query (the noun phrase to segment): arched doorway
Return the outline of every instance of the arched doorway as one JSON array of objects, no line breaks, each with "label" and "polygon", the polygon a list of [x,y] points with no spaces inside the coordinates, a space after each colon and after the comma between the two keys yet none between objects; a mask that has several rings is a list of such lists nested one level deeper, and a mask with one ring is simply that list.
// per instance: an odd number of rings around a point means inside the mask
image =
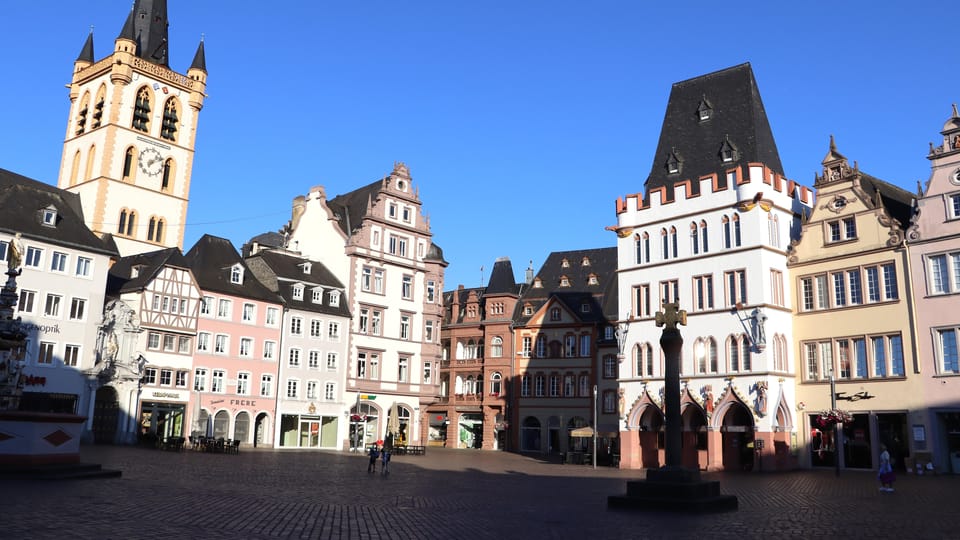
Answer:
[{"label": "arched doorway", "polygon": [[264,443],[270,436],[270,420],[267,413],[259,413],[256,418],[254,430],[254,447],[265,444]]},{"label": "arched doorway", "polygon": [[227,438],[229,433],[229,429],[230,413],[224,410],[221,410],[214,415],[214,420],[213,425],[215,438]]},{"label": "arched doorway", "polygon": [[699,407],[691,404],[685,407],[681,414],[681,421],[683,429],[682,440],[682,462],[684,466],[693,469],[704,469],[707,462],[707,420],[703,410]]},{"label": "arched doorway", "polygon": [[234,429],[234,439],[239,440],[245,443],[249,442],[249,437],[250,417],[248,413],[243,411],[236,414]]},{"label": "arched doorway", "polygon": [[370,444],[375,443],[378,439],[381,432],[378,427],[379,411],[375,406],[368,402],[361,402],[350,409],[351,418],[350,437],[352,446],[361,450]]},{"label": "arched doorway", "polygon": [[646,406],[640,418],[638,435],[641,453],[641,464],[643,468],[658,468],[660,465],[660,453],[664,446],[663,429],[664,420],[663,415],[660,410],[652,406]]},{"label": "arched doorway", "polygon": [[521,450],[529,452],[541,451],[541,423],[536,417],[528,416],[522,421],[521,430]]},{"label": "arched doorway", "polygon": [[117,391],[112,387],[106,386],[98,389],[95,396],[93,416],[93,428],[94,442],[98,444],[112,444],[116,442],[116,435],[119,418],[119,403]]},{"label": "arched doorway", "polygon": [[723,469],[727,471],[752,471],[754,459],[754,427],[752,415],[745,405],[734,401],[725,411],[721,425]]}]

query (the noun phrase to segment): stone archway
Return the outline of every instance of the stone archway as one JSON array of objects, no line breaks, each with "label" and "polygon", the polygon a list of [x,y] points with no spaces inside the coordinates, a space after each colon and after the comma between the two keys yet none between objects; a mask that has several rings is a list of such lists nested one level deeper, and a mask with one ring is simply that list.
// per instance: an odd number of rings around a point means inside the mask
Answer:
[{"label": "stone archway", "polygon": [[754,425],[753,416],[748,407],[739,401],[730,401],[721,411],[720,425],[722,458],[722,466],[725,471],[747,471],[752,470],[754,462]]},{"label": "stone archway", "polygon": [[681,423],[683,431],[682,438],[682,463],[684,467],[697,470],[706,468],[707,460],[707,420],[705,412],[700,406],[693,403],[688,403],[682,406]]},{"label": "stone archway", "polygon": [[664,416],[660,409],[652,405],[647,405],[642,411],[639,418],[639,428],[638,433],[641,458],[641,467],[646,468],[657,468],[661,466],[664,443],[663,435],[664,431]]}]

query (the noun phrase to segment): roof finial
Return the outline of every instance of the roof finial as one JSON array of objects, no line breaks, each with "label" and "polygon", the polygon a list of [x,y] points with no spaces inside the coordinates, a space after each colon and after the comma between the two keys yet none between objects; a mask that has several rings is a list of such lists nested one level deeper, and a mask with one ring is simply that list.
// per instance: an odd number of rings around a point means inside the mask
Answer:
[{"label": "roof finial", "polygon": [[953,104],[952,105],[952,113],[954,118],[959,117],[960,117],[960,113],[958,113],[958,111],[957,104],[955,103]]},{"label": "roof finial", "polygon": [[836,147],[835,143],[834,136],[832,133],[830,136],[830,150],[834,152],[836,152]]},{"label": "roof finial", "polygon": [[921,185],[921,180],[917,179],[917,195],[918,197],[922,197],[924,193],[923,192],[922,183]]}]

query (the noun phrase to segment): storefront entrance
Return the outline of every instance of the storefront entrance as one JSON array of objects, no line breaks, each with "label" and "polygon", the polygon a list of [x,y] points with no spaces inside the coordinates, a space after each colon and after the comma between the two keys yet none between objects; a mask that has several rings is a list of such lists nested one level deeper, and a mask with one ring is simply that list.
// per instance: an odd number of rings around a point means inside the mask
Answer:
[{"label": "storefront entrance", "polygon": [[116,442],[116,435],[118,427],[119,415],[119,404],[117,392],[113,387],[101,387],[96,394],[94,405],[92,430],[93,428],[94,442],[98,444],[112,444]]},{"label": "storefront entrance", "polygon": [[186,403],[155,402],[146,401],[141,403],[140,414],[139,430],[140,443],[150,444],[164,441],[167,437],[180,437],[185,436],[185,415]]}]

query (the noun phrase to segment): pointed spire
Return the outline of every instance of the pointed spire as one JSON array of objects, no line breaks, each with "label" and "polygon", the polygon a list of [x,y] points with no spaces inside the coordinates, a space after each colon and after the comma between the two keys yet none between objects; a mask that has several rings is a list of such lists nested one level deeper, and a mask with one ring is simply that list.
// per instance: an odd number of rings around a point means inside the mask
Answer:
[{"label": "pointed spire", "polygon": [[94,63],[93,35],[93,27],[91,24],[90,32],[83,46],[79,55],[76,60],[78,62],[83,62]]},{"label": "pointed spire", "polygon": [[956,103],[952,103],[952,118],[956,118],[960,117],[960,113],[958,113],[958,108]]},{"label": "pointed spire", "polygon": [[917,197],[921,197],[924,195],[921,180],[917,179],[917,191],[916,193]]},{"label": "pointed spire", "polygon": [[136,41],[136,37],[134,29],[134,6],[132,6],[127,18],[125,22],[117,39],[125,39],[133,41]]},{"label": "pointed spire", "polygon": [[190,68],[200,70],[206,72],[205,58],[204,37],[201,35],[201,39],[192,62]]},{"label": "pointed spire", "polygon": [[136,43],[136,56],[161,66],[168,67],[168,25],[166,0],[135,0],[118,38],[132,41]]}]

